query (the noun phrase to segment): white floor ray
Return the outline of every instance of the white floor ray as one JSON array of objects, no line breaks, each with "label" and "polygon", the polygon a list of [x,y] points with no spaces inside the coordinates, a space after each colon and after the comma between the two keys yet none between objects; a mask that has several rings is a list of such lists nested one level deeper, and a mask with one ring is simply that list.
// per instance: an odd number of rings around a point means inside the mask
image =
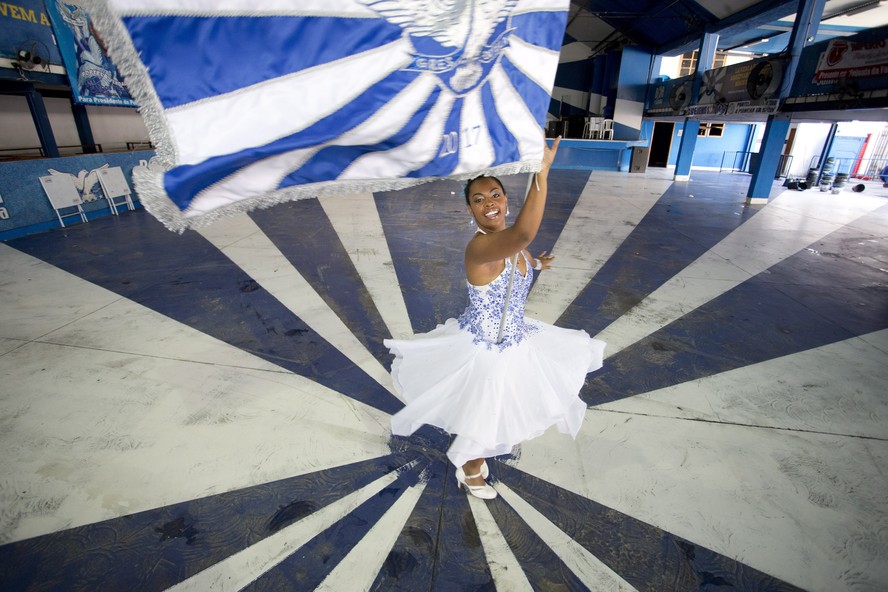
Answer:
[{"label": "white floor ray", "polygon": [[588,588],[597,592],[636,592],[635,588],[578,543],[572,539],[511,489],[503,481],[496,484],[497,491],[503,498]]},{"label": "white floor ray", "polygon": [[616,250],[673,182],[669,180],[642,177],[634,178],[623,176],[613,181],[620,186],[616,191],[612,184],[601,184],[597,174],[592,174],[575,205],[567,222],[551,252],[557,257],[553,262],[553,269],[540,274],[527,301],[526,312],[528,316],[550,324],[555,322]]},{"label": "white floor ray", "polygon": [[533,590],[522,569],[503,536],[485,501],[469,495],[468,499],[487,562],[497,591],[506,592],[529,592]]},{"label": "white floor ray", "polygon": [[0,251],[5,270],[3,318],[13,320],[34,315],[33,329],[14,332],[31,340],[4,340],[17,345],[0,357],[3,386],[0,396],[0,444],[5,453],[0,459],[0,544],[173,503],[387,454],[389,431],[387,415],[157,313],[41,261],[3,246]]},{"label": "white floor ray", "polygon": [[595,336],[608,343],[608,358],[770,267],[789,257],[832,232],[862,216],[884,205],[884,200],[859,194],[845,195],[838,201],[830,194],[803,193],[796,191],[785,191],[718,244],[669,280],[629,311]]},{"label": "white floor ray", "polygon": [[[884,371],[888,346],[888,329],[767,361],[598,406],[598,409],[664,417],[675,417],[865,437],[888,440],[888,375]],[[847,381],[847,375],[857,376],[854,382]]]},{"label": "white floor ray", "polygon": [[284,369],[198,331],[40,260],[0,244],[0,272],[5,281],[0,286],[0,296],[6,304],[0,310],[0,326],[3,332],[16,337],[5,346],[10,351],[32,341],[165,358],[289,373]]},{"label": "white floor ray", "polygon": [[[0,309],[0,337],[28,341],[35,339],[68,323],[89,314],[120,299],[119,295],[79,279],[40,260],[0,243],[0,298],[4,304]],[[71,288],[71,293],[63,296],[56,282]]]},{"label": "white floor ray", "polygon": [[374,198],[372,192],[319,198],[320,203],[352,261],[392,337],[398,339],[410,338],[413,334],[412,327],[397,277]]},{"label": "white floor ray", "polygon": [[382,365],[353,334],[345,324],[317,293],[249,216],[245,214],[219,220],[211,226],[199,230],[200,233],[279,301],[360,368],[395,396],[402,400],[395,390],[389,373]]},{"label": "white floor ray", "polygon": [[370,590],[389,553],[396,541],[426,486],[426,482],[420,482],[406,490],[383,516],[322,582],[315,592],[340,592],[344,590],[365,592]]},{"label": "white floor ray", "polygon": [[637,415],[590,409],[575,443],[553,430],[522,445],[520,458],[512,463],[523,471],[732,558],[811,592],[878,590],[878,583],[888,581],[888,505],[884,492],[888,490],[888,442],[856,438]]},{"label": "white floor ray", "polygon": [[393,471],[311,514],[291,525],[234,555],[223,560],[170,588],[168,592],[223,592],[240,590],[280,563],[316,536],[340,520],[397,479],[399,472]]},{"label": "white floor ray", "polygon": [[[74,347],[32,343],[0,358],[6,393],[0,403],[0,446],[5,451],[0,461],[0,544],[166,505],[386,455],[390,436],[386,415],[299,376]],[[70,392],[69,384],[90,385]]]}]

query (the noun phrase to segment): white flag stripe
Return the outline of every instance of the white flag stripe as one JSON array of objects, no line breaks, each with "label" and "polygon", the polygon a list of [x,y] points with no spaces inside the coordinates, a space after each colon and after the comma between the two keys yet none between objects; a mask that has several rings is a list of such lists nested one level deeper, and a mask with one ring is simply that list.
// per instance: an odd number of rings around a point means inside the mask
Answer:
[{"label": "white flag stripe", "polygon": [[321,145],[305,149],[291,151],[262,159],[213,185],[212,190],[198,195],[193,199],[184,214],[186,218],[199,216],[227,205],[243,201],[252,197],[258,197],[277,189],[280,183],[292,170],[301,166],[321,149]]},{"label": "white flag stripe", "polygon": [[377,208],[372,192],[358,194],[323,196],[319,201],[353,263],[388,329],[394,339],[407,339],[413,335],[412,326],[400,287]]},{"label": "white flag stripe", "polygon": [[495,98],[496,110],[509,131],[517,141],[520,154],[520,160],[526,161],[542,158],[543,150],[542,143],[543,131],[528,109],[524,101],[515,89],[501,65],[497,64],[492,70],[489,80]]},{"label": "white flag stripe", "polygon": [[454,102],[454,94],[447,92],[442,92],[441,96],[435,104],[415,135],[407,142],[390,150],[370,153],[355,160],[338,178],[345,180],[372,179],[390,177],[401,177],[435,159],[441,147],[445,122]]},{"label": "white flag stripe", "polygon": [[548,93],[552,91],[560,52],[550,50],[530,44],[517,37],[510,37],[509,45],[504,52],[514,66]]},{"label": "white flag stripe", "polygon": [[[222,153],[226,154],[266,144],[297,132],[334,113],[352,101],[369,87],[391,73],[410,63],[410,43],[403,39],[331,64],[326,64],[292,75],[264,82],[240,90],[165,111],[176,142],[181,165],[195,164]],[[295,120],[293,101],[299,101],[299,118]]]},{"label": "white flag stripe", "polygon": [[278,15],[311,16],[355,17],[378,18],[378,13],[354,0],[300,0],[297,4],[290,0],[258,0],[251,2],[246,9],[243,0],[110,0],[111,7],[123,16],[152,14],[157,13],[166,16],[196,14],[217,15],[221,12],[228,16],[269,16]]},{"label": "white flag stripe", "polygon": [[420,483],[407,489],[395,502],[383,516],[328,575],[315,590],[315,592],[340,592],[346,590],[357,592],[369,591],[417,502],[425,488],[426,483]]},{"label": "white flag stripe", "polygon": [[346,516],[363,503],[374,496],[398,478],[398,472],[394,471],[303,518],[278,532],[223,560],[170,588],[167,592],[224,592],[241,590],[294,553],[316,536]]},{"label": "white flag stripe", "polygon": [[502,497],[543,541],[588,588],[599,592],[634,592],[637,590],[581,545],[572,539],[535,508],[502,482],[497,482],[496,489]]},{"label": "white flag stripe", "polygon": [[471,93],[464,98],[461,114],[461,128],[458,133],[459,139],[459,152],[460,160],[452,174],[460,174],[488,167],[495,163],[495,150],[489,133],[480,93]]},{"label": "white flag stripe", "polygon": [[496,522],[490,512],[484,500],[468,495],[468,499],[482,546],[497,591],[520,592],[529,592],[533,590],[518,562],[504,538]]},{"label": "white flag stripe", "polygon": [[390,374],[354,335],[351,331],[255,223],[247,214],[221,220],[210,226],[199,230],[201,234],[279,301],[315,331],[324,339],[395,396],[402,400],[395,391]]},{"label": "white flag stripe", "polygon": [[[197,216],[228,204],[238,202],[250,197],[257,197],[277,189],[284,178],[303,164],[327,145],[320,145],[309,148],[288,152],[261,160],[241,169],[236,173],[213,185],[213,191],[196,196],[186,213],[186,217]],[[420,76],[373,116],[334,141],[338,145],[376,144],[387,138],[413,115],[437,86],[433,76]]]},{"label": "white flag stripe", "polygon": [[518,0],[513,12],[515,15],[527,12],[548,11],[567,11],[569,8],[569,0]]}]

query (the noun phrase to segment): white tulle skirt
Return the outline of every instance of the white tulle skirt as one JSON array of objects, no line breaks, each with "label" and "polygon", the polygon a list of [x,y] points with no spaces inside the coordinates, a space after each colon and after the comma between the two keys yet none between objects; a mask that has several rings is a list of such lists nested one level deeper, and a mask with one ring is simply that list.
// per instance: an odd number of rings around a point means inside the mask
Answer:
[{"label": "white tulle skirt", "polygon": [[450,319],[431,331],[408,340],[385,340],[385,344],[396,357],[391,368],[396,391],[407,401],[406,407],[392,417],[393,434],[408,436],[424,424],[436,426],[456,436],[446,455],[455,466],[462,466],[466,461],[509,453],[515,445],[540,435],[553,425],[561,432],[575,437],[582,423],[587,406],[578,395],[588,373],[601,368],[605,342],[591,338],[586,332],[561,328],[527,318],[525,322],[538,328],[519,343],[501,351],[496,347],[490,348],[484,343],[473,344],[473,334],[460,328],[456,319]]}]

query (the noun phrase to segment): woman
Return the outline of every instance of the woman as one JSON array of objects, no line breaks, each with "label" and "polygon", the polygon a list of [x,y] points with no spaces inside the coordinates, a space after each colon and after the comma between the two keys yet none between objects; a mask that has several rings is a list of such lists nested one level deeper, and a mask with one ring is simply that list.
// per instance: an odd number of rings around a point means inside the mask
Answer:
[{"label": "woman", "polygon": [[549,269],[552,256],[531,257],[525,249],[533,241],[542,220],[547,192],[547,177],[560,141],[558,137],[551,148],[545,145],[542,166],[512,227],[507,226],[508,197],[499,179],[483,176],[470,180],[464,189],[468,210],[478,228],[465,249],[465,267],[470,303],[459,319],[450,319],[429,333],[417,335],[412,340],[385,340],[385,344],[396,357],[391,368],[395,386],[408,403],[405,408],[392,417],[393,434],[407,436],[426,423],[457,435],[446,454],[456,467],[458,485],[482,500],[496,498],[496,491],[485,482],[489,474],[485,458],[509,453],[516,444],[539,435],[552,425],[575,438],[587,408],[578,395],[586,374],[601,367],[605,342],[591,339],[586,332],[563,329],[524,317],[524,307],[534,270]]}]

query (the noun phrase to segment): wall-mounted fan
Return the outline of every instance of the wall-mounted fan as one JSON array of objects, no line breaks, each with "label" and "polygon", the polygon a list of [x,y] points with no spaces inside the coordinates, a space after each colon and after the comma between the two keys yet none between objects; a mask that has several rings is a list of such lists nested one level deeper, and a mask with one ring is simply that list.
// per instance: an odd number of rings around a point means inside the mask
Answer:
[{"label": "wall-mounted fan", "polygon": [[47,47],[42,42],[34,41],[22,45],[16,51],[16,57],[12,62],[12,66],[19,70],[40,70],[49,71],[49,52]]},{"label": "wall-mounted fan", "polygon": [[756,100],[769,97],[777,91],[782,81],[783,71],[781,62],[774,60],[766,60],[757,64],[751,71],[747,81],[747,92],[751,99]]},{"label": "wall-mounted fan", "polygon": [[690,104],[692,92],[692,85],[690,81],[685,81],[680,84],[673,86],[669,95],[669,103],[671,108],[675,111],[681,111],[686,108]]}]

